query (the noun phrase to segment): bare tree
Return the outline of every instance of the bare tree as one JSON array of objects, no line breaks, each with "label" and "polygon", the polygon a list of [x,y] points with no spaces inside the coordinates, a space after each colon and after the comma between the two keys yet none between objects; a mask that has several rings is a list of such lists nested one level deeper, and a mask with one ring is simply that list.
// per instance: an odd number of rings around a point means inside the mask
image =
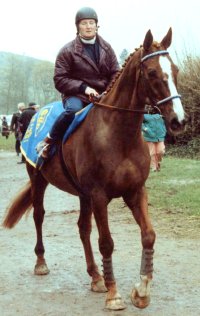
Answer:
[{"label": "bare tree", "polygon": [[119,62],[121,66],[122,66],[129,55],[129,53],[127,49],[123,49],[119,57],[120,58]]},{"label": "bare tree", "polygon": [[42,104],[46,104],[56,99],[60,98],[57,91],[55,89],[53,81],[54,67],[54,66],[51,62],[45,61],[41,61],[35,65],[32,76],[34,95],[35,93],[35,98]]}]

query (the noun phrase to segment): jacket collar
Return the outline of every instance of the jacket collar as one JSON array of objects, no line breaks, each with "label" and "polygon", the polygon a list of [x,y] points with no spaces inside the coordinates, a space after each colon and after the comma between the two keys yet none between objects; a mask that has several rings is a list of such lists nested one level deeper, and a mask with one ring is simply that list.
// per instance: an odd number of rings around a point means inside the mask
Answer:
[{"label": "jacket collar", "polygon": [[[79,37],[78,35],[75,39],[75,53],[77,53],[82,54],[83,50],[83,46]],[[108,47],[102,37],[97,34],[96,37],[96,41],[98,41],[100,48],[102,48],[107,51],[108,49]]]},{"label": "jacket collar", "polygon": [[78,35],[75,39],[75,50],[74,52],[80,56],[80,55],[90,64],[98,71],[99,71],[99,68],[100,67],[106,53],[106,52],[109,48],[106,44],[102,37],[97,34],[96,37],[96,42],[97,40],[99,44],[99,67],[90,59],[89,56],[83,53],[84,51],[82,43]]}]

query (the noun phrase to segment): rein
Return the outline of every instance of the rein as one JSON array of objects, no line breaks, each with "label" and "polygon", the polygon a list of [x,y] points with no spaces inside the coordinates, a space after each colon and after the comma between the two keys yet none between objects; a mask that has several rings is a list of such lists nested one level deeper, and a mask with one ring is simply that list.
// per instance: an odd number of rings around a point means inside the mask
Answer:
[{"label": "rein", "polygon": [[[149,97],[147,97],[151,100],[152,104],[146,106],[146,110],[134,109],[123,108],[109,105],[99,102],[98,102],[105,93],[102,93],[101,95],[97,97],[92,94],[90,96],[90,100],[95,106],[99,106],[111,110],[115,110],[132,113],[134,112],[144,114],[153,114],[160,110],[158,106],[177,98],[181,98],[181,95],[176,95],[167,97],[161,100],[156,102],[155,100]],[[143,73],[142,66],[144,61],[145,61],[156,56],[166,55],[170,53],[169,52],[165,50],[159,50],[161,51],[154,52],[145,56],[141,58],[140,65],[140,74],[142,75]],[[143,75],[141,76],[144,82],[145,80],[144,76]],[[144,87],[146,88],[146,86],[144,83]]]},{"label": "rein", "polygon": [[118,107],[109,105],[99,102],[96,101],[101,99],[101,98],[105,93],[104,91],[102,94],[98,96],[94,96],[92,93],[90,96],[90,101],[96,106],[97,106],[109,109],[110,110],[116,110],[126,112],[133,113],[133,112],[145,114],[149,114],[153,113],[156,108],[159,110],[156,106],[152,107],[151,105],[146,105],[146,110],[134,109],[130,109]]},{"label": "rein", "polygon": [[111,110],[116,110],[126,112],[135,112],[144,114],[151,113],[152,110],[154,110],[150,105],[150,107],[148,111],[146,110],[134,109],[130,109],[124,108],[113,106],[98,102],[94,102],[94,105],[97,106],[103,107]]}]

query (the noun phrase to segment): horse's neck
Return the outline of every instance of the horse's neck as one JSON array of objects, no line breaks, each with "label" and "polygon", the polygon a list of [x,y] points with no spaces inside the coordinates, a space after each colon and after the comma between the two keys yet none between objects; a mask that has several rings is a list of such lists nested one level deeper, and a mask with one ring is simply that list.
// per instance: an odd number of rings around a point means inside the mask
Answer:
[{"label": "horse's neck", "polygon": [[[140,53],[136,52],[134,56],[130,59],[122,72],[118,78],[113,84],[112,88],[108,92],[102,99],[102,103],[115,107],[119,108],[119,110],[106,110],[108,117],[114,117],[112,129],[116,129],[116,134],[118,131],[127,135],[138,136],[141,132],[141,126],[143,118],[144,103],[139,99],[138,86],[140,73],[139,64]],[[127,109],[131,111],[128,114]],[[139,110],[142,113],[135,112]],[[116,113],[110,113],[114,111]],[[117,124],[114,123],[117,122]]]},{"label": "horse's neck", "polygon": [[143,115],[135,113],[119,111],[101,107],[96,107],[94,113],[91,118],[91,122],[95,122],[94,133],[100,135],[104,138],[107,139],[112,148],[112,142],[116,143],[120,151],[120,148],[130,147],[134,144],[141,140],[141,127],[143,119]]},{"label": "horse's neck", "polygon": [[132,109],[138,107],[143,105],[139,104],[138,91],[141,71],[140,66],[141,55],[141,51],[139,50],[130,56],[122,69],[108,89],[108,93],[103,97],[103,101],[107,102],[107,103],[116,107],[120,107]]}]

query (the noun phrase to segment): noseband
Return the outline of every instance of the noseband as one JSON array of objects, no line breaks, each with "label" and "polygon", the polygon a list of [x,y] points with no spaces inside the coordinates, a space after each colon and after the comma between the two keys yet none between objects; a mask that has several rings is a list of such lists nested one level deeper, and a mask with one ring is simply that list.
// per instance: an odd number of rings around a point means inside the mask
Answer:
[{"label": "noseband", "polygon": [[[102,93],[101,95],[97,97],[93,95],[90,95],[90,101],[94,103],[94,105],[95,105],[106,108],[111,110],[115,110],[129,112],[135,112],[145,114],[153,114],[159,112],[160,114],[160,110],[158,106],[172,100],[177,98],[181,98],[181,95],[177,94],[179,95],[170,96],[156,102],[153,98],[149,97],[151,104],[146,106],[146,110],[134,109],[123,108],[104,104],[105,103],[98,102],[105,93]],[[149,81],[145,79],[145,78],[143,74],[143,62],[147,60],[156,56],[166,55],[170,53],[169,52],[165,50],[159,50],[161,51],[154,52],[145,56],[141,58],[140,65],[140,78],[142,79],[144,88],[146,91],[148,88],[145,83]],[[149,87],[149,82],[148,85]],[[150,86],[149,89],[150,91]]]}]

